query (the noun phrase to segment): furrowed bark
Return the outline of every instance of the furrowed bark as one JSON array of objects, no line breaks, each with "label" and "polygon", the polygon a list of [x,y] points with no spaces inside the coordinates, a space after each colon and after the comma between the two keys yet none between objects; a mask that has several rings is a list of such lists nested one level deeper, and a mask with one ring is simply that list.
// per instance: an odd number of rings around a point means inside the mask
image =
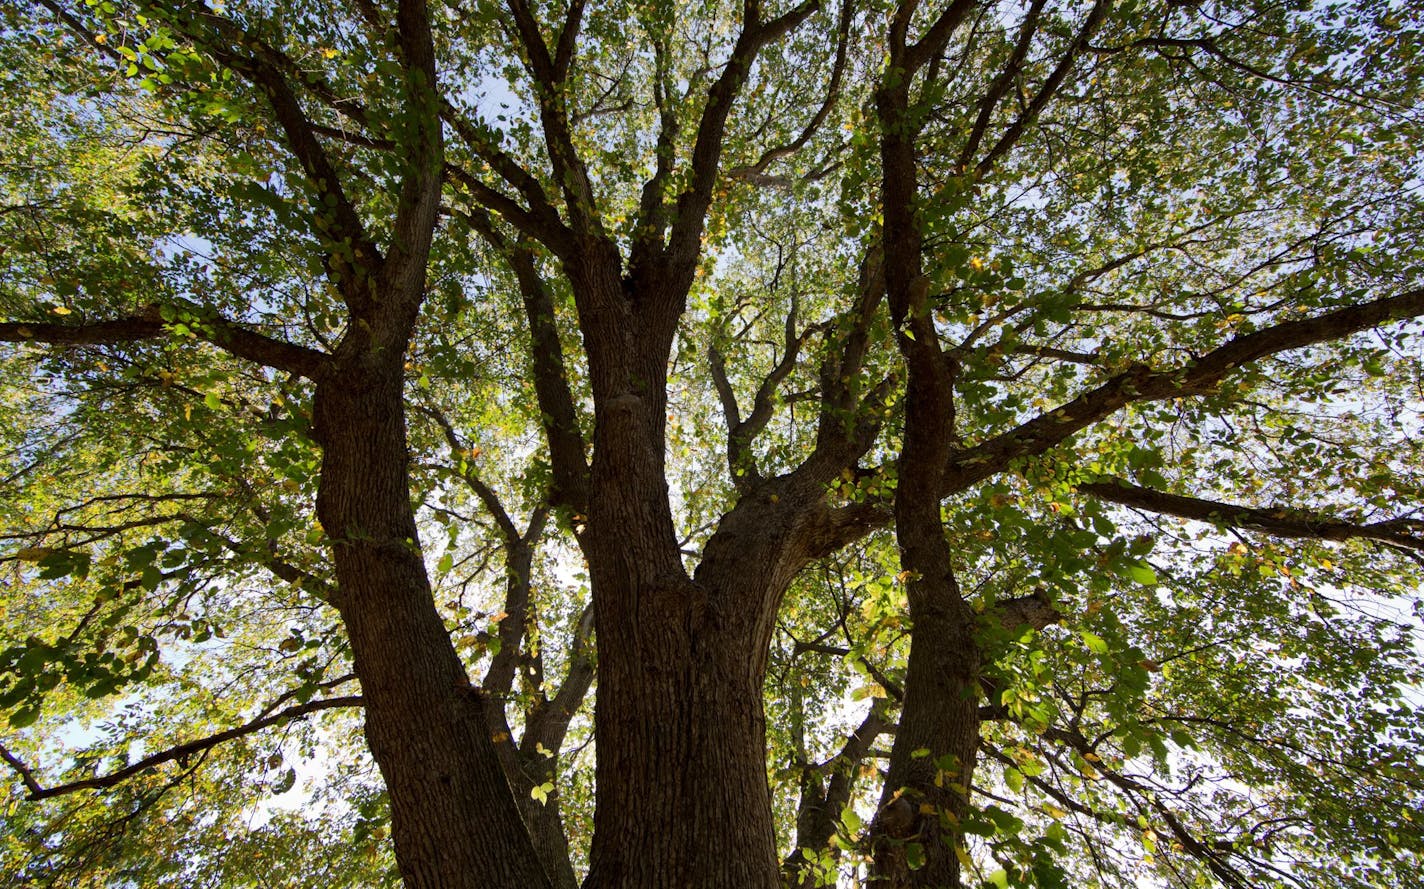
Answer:
[{"label": "furrowed bark", "polygon": [[383,352],[384,358],[370,358],[318,387],[314,405],[314,433],[324,452],[316,511],[330,541],[339,589],[335,603],[347,629],[366,704],[366,739],[388,787],[397,860],[406,887],[536,887],[549,885],[502,773],[484,709],[491,704],[472,688],[435,605],[421,555],[410,495],[400,353]]},{"label": "furrowed bark", "polygon": [[[598,645],[597,776],[599,794],[587,889],[660,886],[699,887],[774,887],[778,880],[764,759],[760,653],[753,644],[754,609],[742,608],[746,593],[690,579],[683,570],[663,473],[667,362],[673,323],[633,311],[613,261],[574,277],[596,408],[589,522],[583,537],[591,578]],[[676,306],[680,299],[664,293],[643,302]]]}]

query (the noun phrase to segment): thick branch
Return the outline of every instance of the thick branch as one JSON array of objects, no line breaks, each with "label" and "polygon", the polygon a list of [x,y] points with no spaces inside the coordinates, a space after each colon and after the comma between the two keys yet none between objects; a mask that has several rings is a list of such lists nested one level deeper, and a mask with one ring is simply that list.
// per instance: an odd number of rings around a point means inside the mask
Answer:
[{"label": "thick branch", "polygon": [[28,767],[6,748],[0,745],[0,755],[18,774],[28,790],[28,799],[41,800],[89,789],[107,789],[150,769],[168,762],[184,759],[223,743],[312,713],[331,709],[361,706],[363,702],[362,696],[345,696],[307,702],[249,722],[204,738],[188,742],[145,757],[132,765],[103,776],[47,787],[42,786]]},{"label": "thick branch", "polygon": [[[931,25],[919,41],[905,49],[902,62],[907,75],[913,74],[929,61],[942,53],[958,27],[970,11],[979,4],[975,0],[954,0]],[[906,4],[912,8],[913,4]]]},{"label": "thick branch", "polygon": [[[344,246],[330,251],[329,268],[349,307],[361,314],[370,306],[370,294],[352,273],[352,266],[375,267],[381,255],[369,237],[353,202],[346,193],[332,161],[320,141],[293,88],[291,74],[282,57],[267,48],[264,43],[232,20],[215,13],[169,10],[171,25],[194,39],[219,62],[253,84],[266,97],[289,148],[305,174],[306,184],[316,199],[314,205],[329,208],[313,217],[318,232],[331,244]],[[238,51],[237,47],[247,48],[251,55]]]},{"label": "thick branch", "polygon": [[981,177],[987,174],[996,162],[1013,147],[1046,107],[1063,85],[1092,36],[1103,22],[1110,7],[1108,0],[1097,0],[1075,39],[1067,49],[1062,58],[1020,115],[1014,121],[976,167],[976,173]]},{"label": "thick branch", "polygon": [[553,482],[550,493],[550,505],[567,507],[585,516],[588,511],[589,470],[586,446],[565,367],[563,348],[557,328],[554,298],[547,282],[537,269],[533,247],[522,240],[512,243],[497,229],[487,214],[475,211],[464,217],[475,230],[503,255],[514,272],[518,283],[531,338],[530,358],[541,418],[549,448]]},{"label": "thick branch", "polygon": [[444,148],[433,37],[425,0],[398,0],[397,27],[404,91],[400,126],[403,176],[385,264],[382,299],[401,299],[399,308],[408,318],[399,323],[402,340],[413,322],[414,312],[425,293],[426,264],[438,217],[443,179]]},{"label": "thick branch", "polygon": [[[796,842],[794,850],[783,864],[783,870],[792,875],[799,871],[806,861],[802,849],[824,850],[837,829],[837,820],[850,799],[855,783],[856,772],[878,737],[892,726],[887,714],[889,704],[885,698],[876,698],[863,721],[853,730],[839,750],[827,762],[817,765],[808,765],[802,783],[802,793],[798,805]],[[821,778],[828,773],[829,777],[822,785]]]},{"label": "thick branch", "polygon": [[[555,180],[561,185],[574,231],[581,236],[602,236],[592,185],[587,168],[578,154],[570,128],[564,97],[564,78],[567,73],[551,55],[533,11],[526,0],[507,0],[507,5],[513,19],[517,38],[524,51],[527,67],[535,82],[541,122]],[[578,22],[575,16],[565,27],[565,33]],[[571,61],[573,48],[571,43],[566,52]]]},{"label": "thick branch", "polygon": [[630,252],[629,264],[630,276],[636,279],[661,256],[668,222],[668,207],[665,192],[676,165],[676,147],[680,126],[668,69],[668,42],[666,34],[653,37],[654,70],[651,83],[659,124],[655,153],[655,169],[653,175],[645,182],[641,191],[637,226]]},{"label": "thick branch", "polygon": [[574,248],[571,233],[559,218],[557,212],[543,199],[533,203],[533,210],[529,209],[501,191],[487,184],[460,166],[446,163],[445,168],[446,179],[462,187],[477,208],[472,213],[494,212],[520,233],[536,240],[566,262],[573,257]]},{"label": "thick branch", "polygon": [[727,172],[730,177],[754,183],[763,182],[766,169],[776,161],[793,155],[807,144],[824,123],[839,98],[842,81],[848,58],[849,32],[854,10],[852,0],[842,0],[837,36],[837,46],[829,83],[823,101],[811,120],[802,130],[798,137],[789,143],[765,150],[755,163],[737,166]]},{"label": "thick branch", "polygon": [[692,153],[688,187],[677,199],[674,225],[669,236],[667,253],[670,263],[672,292],[682,292],[693,275],[725,141],[726,124],[737,96],[744,85],[760,49],[796,28],[820,6],[820,0],[806,0],[778,18],[764,23],[759,20],[759,3],[746,0],[742,30],[721,75],[710,89],[699,123]]},{"label": "thick branch", "polygon": [[1376,540],[1424,552],[1424,521],[1398,519],[1366,524],[1352,523],[1309,511],[1285,507],[1259,508],[1213,501],[1140,487],[1120,478],[1103,481],[1079,485],[1078,490],[1091,496],[1141,510],[1225,526],[1244,528],[1282,537],[1340,541],[1355,539]]},{"label": "thick branch", "polygon": [[28,342],[59,345],[110,345],[156,338],[164,334],[163,323],[155,311],[145,315],[84,324],[70,324],[31,322],[12,322],[0,323],[0,342]]},{"label": "thick branch", "polygon": [[1388,323],[1424,314],[1424,288],[1395,296],[1338,309],[1314,318],[1285,322],[1232,339],[1216,349],[1178,369],[1159,371],[1145,365],[1134,366],[1067,404],[975,446],[952,452],[944,479],[943,495],[960,491],[1004,469],[1013,460],[1042,453],[1128,404],[1208,393],[1228,374],[1264,357],[1338,339]]},{"label": "thick branch", "polygon": [[[112,345],[159,338],[167,335],[159,306],[147,306],[135,315],[107,321],[73,324],[42,322],[0,322],[0,342],[21,342],[60,345]],[[195,336],[237,357],[316,380],[327,368],[328,356],[318,351],[265,336],[242,326],[208,313],[188,325]]]},{"label": "thick branch", "polygon": [[595,666],[593,642],[593,610],[591,606],[585,608],[574,631],[573,646],[564,680],[552,699],[533,710],[526,718],[526,730],[521,745],[527,755],[534,755],[541,744],[545,750],[557,752],[561,749],[570,722],[585,698],[595,675]]}]

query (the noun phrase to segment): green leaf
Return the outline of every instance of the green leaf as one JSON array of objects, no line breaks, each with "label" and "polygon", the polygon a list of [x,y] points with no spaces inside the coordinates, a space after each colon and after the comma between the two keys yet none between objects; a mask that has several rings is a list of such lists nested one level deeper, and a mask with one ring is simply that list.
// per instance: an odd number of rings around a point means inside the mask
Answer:
[{"label": "green leaf", "polygon": [[919,842],[910,841],[905,844],[905,856],[907,865],[910,870],[919,870],[925,865],[925,854],[923,846]]},{"label": "green leaf", "polygon": [[1148,586],[1157,584],[1158,580],[1156,573],[1151,567],[1142,563],[1139,563],[1128,566],[1128,573],[1132,580],[1139,584]]},{"label": "green leaf", "polygon": [[1022,792],[1024,786],[1025,780],[1023,773],[1016,768],[1005,768],[1004,775],[1005,783],[1012,792],[1017,793]]},{"label": "green leaf", "polygon": [[1093,653],[1101,655],[1107,653],[1109,648],[1105,640],[1099,636],[1089,631],[1083,630],[1078,634],[1084,643]]},{"label": "green leaf", "polygon": [[33,704],[14,711],[8,718],[8,722],[11,728],[18,729],[25,728],[35,723],[41,714],[41,707],[37,704]]},{"label": "green leaf", "polygon": [[296,773],[294,768],[288,767],[281,775],[276,782],[274,782],[271,789],[274,794],[279,795],[283,794],[289,791],[294,787],[296,780]]},{"label": "green leaf", "polygon": [[858,835],[863,826],[862,820],[852,805],[847,805],[842,810],[840,814],[840,821],[848,835],[852,837]]}]

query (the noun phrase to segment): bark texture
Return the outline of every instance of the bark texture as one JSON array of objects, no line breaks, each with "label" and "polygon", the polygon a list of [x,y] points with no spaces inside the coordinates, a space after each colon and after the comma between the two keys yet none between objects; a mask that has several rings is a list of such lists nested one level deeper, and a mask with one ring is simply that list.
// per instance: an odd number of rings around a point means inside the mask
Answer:
[{"label": "bark texture", "polygon": [[776,886],[777,869],[765,768],[760,661],[751,642],[756,619],[742,610],[747,594],[690,578],[684,570],[673,526],[663,463],[667,362],[682,296],[644,291],[627,300],[612,264],[587,278],[579,302],[596,408],[589,522],[584,545],[590,568],[598,643],[597,772],[599,794],[588,888]]},{"label": "bark texture", "polygon": [[366,739],[388,787],[397,860],[406,886],[433,889],[500,886],[533,887],[549,885],[500,769],[480,694],[471,686],[432,598],[410,502],[401,364],[388,358],[366,362],[319,386],[315,404],[315,433],[324,451],[317,513],[331,541],[339,592],[336,603],[347,630],[366,702]]}]

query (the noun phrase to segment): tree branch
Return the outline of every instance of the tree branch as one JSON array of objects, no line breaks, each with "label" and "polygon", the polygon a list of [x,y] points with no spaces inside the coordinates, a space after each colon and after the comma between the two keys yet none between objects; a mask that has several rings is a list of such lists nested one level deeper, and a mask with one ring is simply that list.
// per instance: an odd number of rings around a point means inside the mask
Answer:
[{"label": "tree branch", "polygon": [[[169,25],[191,37],[223,65],[252,83],[267,99],[288,146],[304,172],[307,186],[316,199],[315,206],[330,208],[313,217],[317,233],[332,245],[343,245],[328,251],[328,269],[349,308],[362,315],[371,307],[371,296],[352,267],[376,268],[382,260],[380,252],[368,236],[354,204],[344,190],[334,164],[320,142],[294,90],[281,55],[267,48],[265,43],[232,20],[207,10],[165,10]],[[237,50],[236,46],[250,49],[251,56]]]},{"label": "tree branch", "polygon": [[918,41],[904,50],[902,61],[907,76],[912,75],[932,59],[942,53],[955,31],[970,11],[978,5],[977,0],[954,0],[931,25]]},{"label": "tree branch", "polygon": [[533,710],[526,718],[526,731],[521,743],[527,755],[535,754],[539,745],[550,751],[560,751],[573,715],[581,705],[592,683],[596,668],[593,644],[593,610],[590,605],[584,609],[575,628],[572,647],[564,680],[552,699]]},{"label": "tree branch", "polygon": [[549,447],[553,482],[550,492],[550,505],[569,507],[582,515],[588,512],[589,469],[587,451],[565,367],[563,348],[557,329],[554,298],[547,283],[536,267],[534,250],[524,241],[511,243],[495,226],[487,214],[473,210],[463,218],[506,259],[514,273],[519,287],[531,338],[530,358],[541,419]]},{"label": "tree branch", "polygon": [[853,9],[853,0],[843,0],[840,11],[836,51],[829,83],[823,101],[811,120],[793,141],[784,145],[766,149],[754,163],[734,167],[728,171],[728,176],[754,183],[764,180],[765,171],[775,161],[793,155],[806,145],[824,123],[838,99],[848,57],[849,34]]},{"label": "tree branch", "polygon": [[[265,336],[221,317],[203,308],[194,307],[199,319],[186,324],[196,337],[239,358],[315,380],[328,369],[329,356],[321,352]],[[0,342],[17,342],[59,345],[112,345],[160,338],[168,335],[162,307],[151,305],[128,317],[89,323],[69,324],[46,322],[0,322]]]},{"label": "tree branch", "polygon": [[754,0],[745,0],[742,29],[721,75],[709,90],[699,123],[692,153],[688,187],[678,197],[667,249],[670,292],[683,293],[692,278],[700,251],[700,244],[723,150],[726,124],[734,103],[761,48],[790,32],[820,7],[821,0],[806,0],[778,18],[764,24],[760,19],[760,4]]},{"label": "tree branch", "polygon": [[1011,631],[1026,625],[1040,631],[1050,625],[1059,622],[1064,616],[1052,604],[1046,593],[1040,589],[1028,595],[1015,598],[1000,600],[995,603],[990,613],[1005,629]]},{"label": "tree branch", "polygon": [[1096,0],[1077,36],[1067,49],[1062,58],[1024,110],[1005,131],[1000,138],[975,168],[976,175],[981,178],[988,173],[996,161],[1010,150],[1033,122],[1046,107],[1061,87],[1093,35],[1105,19],[1110,6],[1109,0]]},{"label": "tree branch", "polygon": [[184,759],[196,753],[200,753],[220,744],[305,715],[330,709],[361,706],[363,702],[362,696],[344,696],[300,704],[201,739],[188,742],[148,756],[129,766],[103,776],[47,787],[42,786],[28,767],[4,746],[0,744],[0,755],[20,777],[28,792],[28,800],[41,800],[90,789],[98,790],[112,787],[143,772],[168,762]]},{"label": "tree branch", "polygon": [[[801,796],[798,805],[795,849],[783,862],[783,871],[789,874],[798,872],[807,860],[802,849],[818,851],[826,848],[836,831],[841,812],[849,802],[855,783],[856,771],[878,737],[892,726],[886,712],[890,706],[885,698],[876,698],[864,719],[850,734],[837,752],[823,764],[804,766]],[[830,776],[822,785],[821,776],[828,772]]]},{"label": "tree branch", "polygon": [[441,117],[470,149],[498,175],[521,195],[528,205],[527,209],[457,165],[447,163],[445,176],[465,187],[480,206],[497,213],[521,232],[534,238],[562,259],[572,256],[572,233],[562,221],[539,181],[514,159],[497,147],[497,140],[467,119],[448,101],[442,105]]},{"label": "tree branch", "polygon": [[1271,355],[1337,339],[1393,321],[1424,315],[1424,288],[1394,296],[1349,306],[1313,318],[1284,322],[1235,338],[1179,369],[1155,370],[1146,365],[1136,365],[1061,407],[969,448],[952,451],[944,478],[943,496],[959,491],[1001,471],[1014,459],[1043,453],[1074,434],[1116,412],[1127,404],[1209,393],[1228,374],[1248,364]]},{"label": "tree branch", "polygon": [[979,113],[959,157],[957,167],[961,172],[967,169],[987,132],[994,111],[1020,72],[1037,30],[1039,17],[1047,0],[1033,0],[1028,9],[1021,24],[1017,42],[1009,58],[979,102]]},{"label": "tree branch", "polygon": [[1230,527],[1240,527],[1280,537],[1341,541],[1353,539],[1365,539],[1388,543],[1424,552],[1424,520],[1396,519],[1367,524],[1352,523],[1309,511],[1285,507],[1258,508],[1218,502],[1165,492],[1134,485],[1123,479],[1113,478],[1102,481],[1078,485],[1078,490],[1091,496],[1137,509]]},{"label": "tree branch", "polygon": [[[580,236],[603,238],[603,232],[587,167],[579,156],[571,133],[563,95],[564,79],[568,70],[561,69],[551,54],[527,0],[506,0],[514,22],[516,38],[523,49],[527,68],[534,80],[541,121],[554,179],[563,189],[566,207],[575,233]],[[574,16],[564,29],[569,34],[569,25],[577,24]],[[571,44],[567,51],[571,61],[573,49]]]}]

